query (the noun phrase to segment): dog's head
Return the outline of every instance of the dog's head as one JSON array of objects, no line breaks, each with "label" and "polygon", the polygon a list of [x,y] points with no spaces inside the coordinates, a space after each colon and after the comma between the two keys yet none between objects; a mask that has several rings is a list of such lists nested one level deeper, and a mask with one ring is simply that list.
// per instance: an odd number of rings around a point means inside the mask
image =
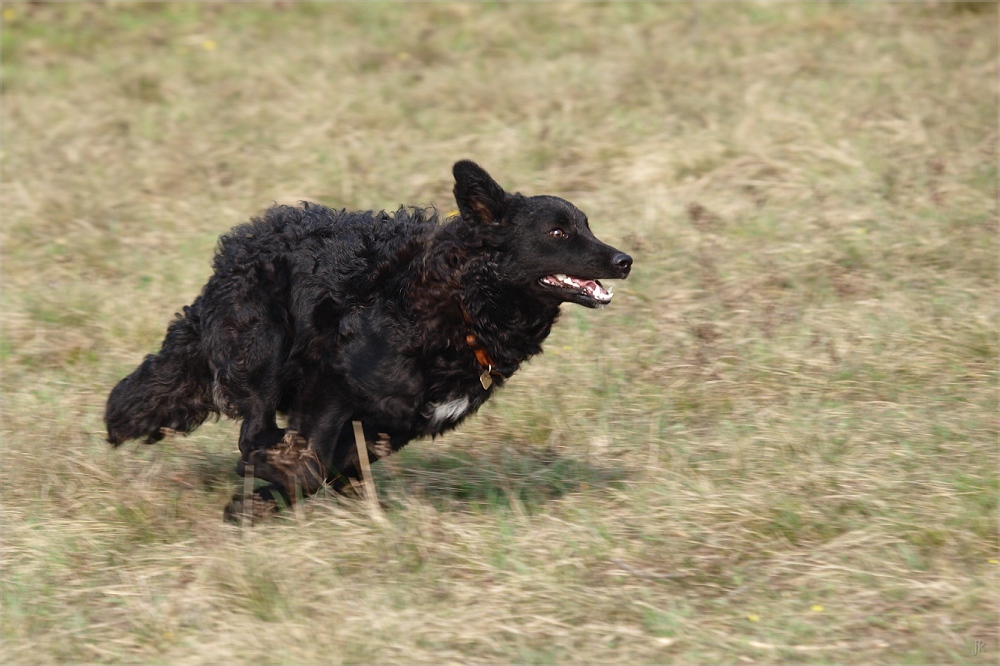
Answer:
[{"label": "dog's head", "polygon": [[454,192],[462,220],[477,232],[477,237],[495,253],[498,275],[503,282],[516,286],[543,301],[572,302],[593,308],[607,306],[613,295],[598,280],[610,278],[625,279],[629,274],[633,262],[630,256],[598,240],[590,230],[586,216],[570,202],[551,196],[528,197],[505,192],[486,171],[471,161],[463,160],[453,166],[455,182]]}]

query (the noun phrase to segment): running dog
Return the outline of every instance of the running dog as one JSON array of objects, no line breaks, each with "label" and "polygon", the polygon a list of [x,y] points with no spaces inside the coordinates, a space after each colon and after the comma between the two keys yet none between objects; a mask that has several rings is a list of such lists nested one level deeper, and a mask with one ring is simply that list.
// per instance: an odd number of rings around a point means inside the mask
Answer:
[{"label": "running dog", "polygon": [[[271,484],[232,501],[225,514],[232,520],[252,503],[254,516],[316,492],[324,483],[339,488],[358,475],[360,462],[352,422],[361,422],[365,439],[376,458],[398,450],[413,439],[449,431],[478,409],[527,359],[539,353],[565,301],[591,308],[606,307],[613,295],[599,280],[628,277],[633,258],[595,238],[583,212],[563,198],[506,193],[483,168],[468,160],[453,166],[458,214],[440,224],[434,209],[400,207],[396,212],[348,212],[311,204],[273,207],[220,238],[211,276],[198,298],[171,322],[159,353],[150,355],[111,391],[104,416],[112,446],[140,437],[150,444],[173,432],[189,433],[214,414],[241,420],[239,470]],[[285,414],[288,428],[277,426],[276,414]]]}]

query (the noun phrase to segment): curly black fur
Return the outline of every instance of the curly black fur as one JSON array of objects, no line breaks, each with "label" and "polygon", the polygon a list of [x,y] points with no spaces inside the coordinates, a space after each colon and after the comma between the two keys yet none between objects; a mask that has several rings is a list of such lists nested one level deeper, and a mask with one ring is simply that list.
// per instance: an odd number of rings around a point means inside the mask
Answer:
[{"label": "curly black fur", "polygon": [[[454,165],[455,193],[460,215],[441,224],[434,209],[402,208],[392,213],[336,211],[306,202],[299,207],[277,206],[220,238],[212,275],[199,297],[171,323],[159,354],[149,356],[111,391],[105,416],[111,445],[140,437],[151,443],[162,438],[165,429],[187,433],[218,413],[242,420],[239,447],[245,461],[254,451],[275,446],[286,433],[276,425],[276,413],[287,414],[288,426],[310,440],[331,472],[353,473],[356,456],[349,421],[360,420],[373,442],[384,432],[395,451],[414,438],[445,432],[473,413],[522,362],[539,352],[564,301],[598,307],[608,298],[596,279],[627,277],[632,259],[593,237],[584,214],[567,201],[549,196],[527,197],[506,192],[476,164],[464,160]],[[592,286],[575,289],[544,284],[540,279],[557,274],[572,275]],[[477,347],[492,361],[492,387],[483,389]]]}]

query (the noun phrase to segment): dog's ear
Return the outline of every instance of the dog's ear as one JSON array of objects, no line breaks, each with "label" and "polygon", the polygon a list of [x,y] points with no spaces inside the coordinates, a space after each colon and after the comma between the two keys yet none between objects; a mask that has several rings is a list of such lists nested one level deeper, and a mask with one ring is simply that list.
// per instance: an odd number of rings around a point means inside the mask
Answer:
[{"label": "dog's ear", "polygon": [[506,210],[508,195],[492,178],[486,171],[472,161],[462,160],[454,164],[453,169],[455,180],[454,194],[461,214],[464,219],[484,224],[496,224],[501,220]]}]

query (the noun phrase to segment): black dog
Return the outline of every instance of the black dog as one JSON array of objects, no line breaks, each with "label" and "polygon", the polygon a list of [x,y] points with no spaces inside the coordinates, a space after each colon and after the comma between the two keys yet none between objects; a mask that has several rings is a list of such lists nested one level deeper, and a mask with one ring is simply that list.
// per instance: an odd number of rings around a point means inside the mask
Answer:
[{"label": "black dog", "polygon": [[[583,212],[561,198],[506,193],[482,168],[467,160],[454,164],[455,193],[460,215],[440,225],[434,210],[400,208],[396,213],[335,211],[305,202],[301,207],[276,206],[220,238],[212,276],[198,298],[169,327],[159,354],[149,356],[111,391],[105,415],[109,442],[115,446],[137,437],[153,443],[171,431],[188,432],[218,413],[241,420],[239,470],[273,483],[248,498],[265,507],[313,493],[326,481],[338,488],[358,473],[358,456],[351,421],[358,420],[376,457],[395,451],[414,438],[448,431],[477,409],[528,358],[539,353],[564,301],[595,308],[608,304],[612,297],[597,278],[627,278],[633,259],[596,239]],[[276,412],[287,415],[288,431],[276,425]],[[246,507],[235,499],[226,515]]]}]

